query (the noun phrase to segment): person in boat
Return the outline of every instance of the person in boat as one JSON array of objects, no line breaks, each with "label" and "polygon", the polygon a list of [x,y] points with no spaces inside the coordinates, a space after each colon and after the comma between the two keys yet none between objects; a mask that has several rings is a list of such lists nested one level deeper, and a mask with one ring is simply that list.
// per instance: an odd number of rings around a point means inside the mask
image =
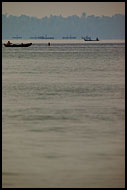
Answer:
[{"label": "person in boat", "polygon": [[50,42],[48,42],[48,46],[50,46]]},{"label": "person in boat", "polygon": [[9,41],[8,40],[7,45],[13,44]]}]

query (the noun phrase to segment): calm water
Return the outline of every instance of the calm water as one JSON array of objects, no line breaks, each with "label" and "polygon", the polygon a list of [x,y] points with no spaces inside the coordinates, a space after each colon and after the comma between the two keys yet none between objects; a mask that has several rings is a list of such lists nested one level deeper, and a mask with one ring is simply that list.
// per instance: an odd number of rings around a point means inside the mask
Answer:
[{"label": "calm water", "polygon": [[125,140],[124,135],[125,105],[125,80],[125,44],[123,43],[64,43],[57,43],[53,42],[49,48],[46,43],[34,43],[31,47],[25,48],[7,48],[3,47],[2,58],[2,97],[3,101],[2,112],[2,117],[3,123],[2,134],[3,180],[3,187],[77,187],[81,188],[94,187],[124,187],[124,144]]}]

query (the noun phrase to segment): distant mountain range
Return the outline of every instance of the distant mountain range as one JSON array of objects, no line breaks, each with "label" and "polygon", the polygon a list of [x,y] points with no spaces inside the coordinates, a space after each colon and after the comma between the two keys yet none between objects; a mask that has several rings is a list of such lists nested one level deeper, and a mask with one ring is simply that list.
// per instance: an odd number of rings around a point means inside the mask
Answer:
[{"label": "distant mountain range", "polygon": [[92,38],[100,37],[98,38],[101,39],[125,39],[125,15],[120,14],[116,14],[111,17],[107,16],[100,16],[102,17],[92,15],[87,17],[85,13],[83,13],[81,17],[74,15],[66,17],[60,16],[56,16],[50,15],[50,17],[44,17],[40,19],[35,17],[30,17],[25,15],[17,16],[8,16],[5,14],[2,15],[2,39],[9,39],[20,36],[23,39],[29,39],[30,37],[47,36],[52,36],[56,39],[62,39],[64,35],[65,36],[73,36],[77,38],[77,39],[81,39],[83,37],[88,35]]}]

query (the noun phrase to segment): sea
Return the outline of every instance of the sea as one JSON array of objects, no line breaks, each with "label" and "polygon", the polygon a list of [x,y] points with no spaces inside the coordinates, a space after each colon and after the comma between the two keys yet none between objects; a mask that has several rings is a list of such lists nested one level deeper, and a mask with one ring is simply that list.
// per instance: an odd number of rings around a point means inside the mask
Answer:
[{"label": "sea", "polygon": [[[2,43],[2,187],[5,188],[100,188],[125,188],[125,178],[125,42],[120,40],[101,40],[97,42],[86,42],[82,40],[13,40],[11,42],[23,43],[28,42],[33,42],[32,46],[28,47],[5,47]],[[50,41],[50,46],[47,45]]]}]

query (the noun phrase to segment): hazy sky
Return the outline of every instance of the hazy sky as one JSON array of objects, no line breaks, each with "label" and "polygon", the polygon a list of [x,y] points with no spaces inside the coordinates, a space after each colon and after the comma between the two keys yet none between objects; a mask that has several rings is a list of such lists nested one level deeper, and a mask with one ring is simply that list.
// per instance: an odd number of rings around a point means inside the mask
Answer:
[{"label": "hazy sky", "polygon": [[125,3],[123,2],[2,2],[2,12],[3,14],[6,13],[9,15],[19,16],[22,14],[29,16],[34,16],[40,18],[47,16],[54,15],[58,16],[61,15],[65,17],[73,15],[76,15],[81,16],[84,11],[88,17],[90,15],[103,16],[101,15],[107,16],[111,16],[118,13],[123,14],[125,14]]}]

